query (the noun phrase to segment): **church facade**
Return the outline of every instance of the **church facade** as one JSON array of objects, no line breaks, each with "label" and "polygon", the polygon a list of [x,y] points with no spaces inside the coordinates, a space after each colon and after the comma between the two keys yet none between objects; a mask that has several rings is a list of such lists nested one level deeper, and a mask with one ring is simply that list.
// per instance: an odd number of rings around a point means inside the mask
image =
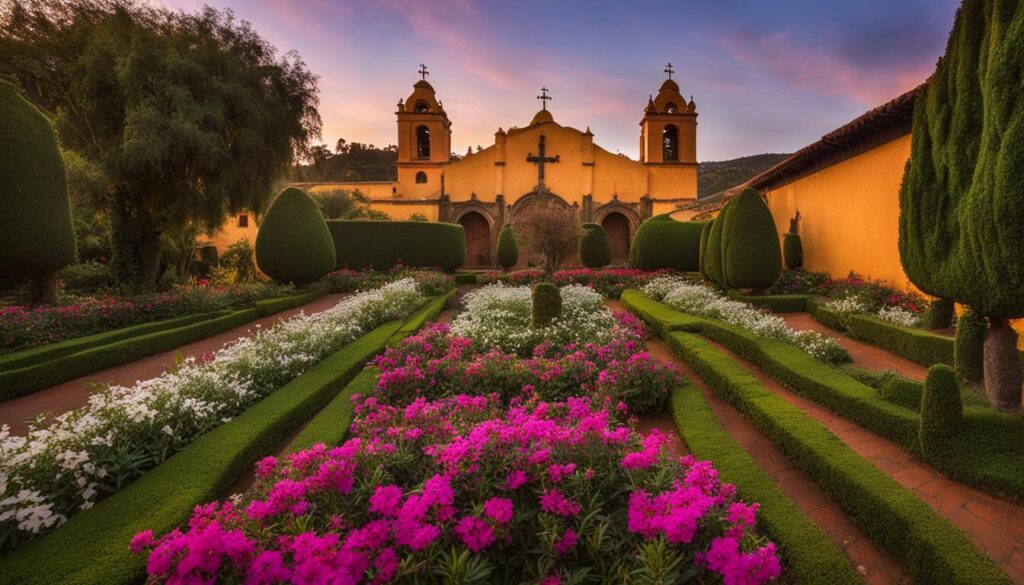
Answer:
[{"label": "church facade", "polygon": [[696,125],[696,103],[684,99],[669,67],[667,78],[656,95],[650,96],[639,123],[639,161],[605,150],[595,143],[593,132],[560,125],[547,107],[548,96],[546,87],[538,98],[543,105],[529,123],[523,127],[497,128],[492,145],[453,161],[451,150],[452,122],[423,70],[410,95],[397,103],[397,182],[296,184],[310,191],[333,189],[359,189],[372,199],[372,207],[395,219],[406,219],[414,215],[463,225],[467,235],[467,266],[493,266],[497,232],[532,204],[547,203],[567,208],[583,222],[601,223],[607,231],[616,262],[626,259],[631,239],[641,221],[653,215],[670,211],[697,198]]}]

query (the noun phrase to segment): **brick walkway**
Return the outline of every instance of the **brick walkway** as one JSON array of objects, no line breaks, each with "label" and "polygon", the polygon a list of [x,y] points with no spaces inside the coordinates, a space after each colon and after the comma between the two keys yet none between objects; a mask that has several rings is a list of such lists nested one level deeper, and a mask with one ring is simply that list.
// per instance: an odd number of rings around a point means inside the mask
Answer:
[{"label": "brick walkway", "polygon": [[782,492],[813,522],[819,526],[850,560],[867,582],[873,584],[898,584],[909,583],[910,579],[902,565],[873,543],[853,522],[840,505],[833,500],[806,474],[791,463],[763,433],[731,406],[717,397],[685,362],[675,357],[661,339],[648,339],[648,349],[653,356],[676,365],[702,392],[718,422],[757,464],[771,477]]},{"label": "brick walkway", "polygon": [[220,349],[226,343],[247,335],[257,324],[264,328],[269,327],[277,321],[296,315],[301,311],[316,313],[332,307],[348,294],[328,294],[303,306],[278,313],[203,339],[127,364],[106,369],[13,399],[0,402],[0,424],[10,424],[12,434],[17,435],[27,432],[27,422],[42,413],[59,414],[86,405],[94,389],[91,385],[102,383],[129,386],[137,381],[156,377],[174,365],[178,357],[197,356]]},{"label": "brick walkway", "polygon": [[836,339],[848,352],[853,360],[851,365],[873,371],[880,371],[893,370],[910,379],[921,381],[925,379],[927,368],[881,348],[857,341],[818,322],[808,313],[777,314],[792,328],[799,330],[811,330]]},{"label": "brick walkway", "polygon": [[1024,584],[1024,507],[994,498],[978,490],[950,480],[896,444],[835,414],[814,402],[788,390],[754,365],[715,342],[707,340],[755,376],[762,385],[825,426],[855,452],[872,463],[966,532],[977,545],[1008,573],[1015,583]]}]

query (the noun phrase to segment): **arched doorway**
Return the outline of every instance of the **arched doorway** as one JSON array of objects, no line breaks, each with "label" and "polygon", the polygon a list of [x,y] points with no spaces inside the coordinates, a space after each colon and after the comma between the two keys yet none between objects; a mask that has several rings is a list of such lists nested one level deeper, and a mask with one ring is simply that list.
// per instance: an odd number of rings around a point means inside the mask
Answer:
[{"label": "arched doorway", "polygon": [[626,262],[629,258],[630,242],[630,226],[628,218],[624,214],[617,212],[612,212],[607,214],[601,222],[601,224],[607,235],[610,247],[613,265]]},{"label": "arched doorway", "polygon": [[488,266],[492,264],[491,257],[491,242],[490,227],[486,218],[480,213],[474,211],[466,213],[458,220],[464,229],[466,240],[466,267],[473,267]]}]

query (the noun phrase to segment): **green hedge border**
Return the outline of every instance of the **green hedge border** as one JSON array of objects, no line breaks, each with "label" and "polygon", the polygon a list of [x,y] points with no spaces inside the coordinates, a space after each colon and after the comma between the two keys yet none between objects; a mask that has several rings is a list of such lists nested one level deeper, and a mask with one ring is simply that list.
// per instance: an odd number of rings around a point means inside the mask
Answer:
[{"label": "green hedge border", "polygon": [[755,296],[743,295],[736,289],[728,291],[728,297],[731,299],[748,303],[756,307],[768,309],[774,313],[790,313],[805,312],[807,309],[807,302],[811,295],[803,294],[761,295]]},{"label": "green hedge border", "polygon": [[846,330],[839,319],[839,314],[825,306],[828,298],[811,296],[806,302],[807,312],[816,320],[820,323],[830,328],[840,332],[845,332]]},{"label": "green hedge border", "polygon": [[222,497],[240,475],[260,457],[275,450],[292,431],[332,401],[339,386],[351,381],[403,326],[406,321],[392,321],[382,325],[348,345],[223,425],[205,434],[156,468],[104,501],[74,517],[62,527],[0,559],[0,573],[5,581],[22,585],[60,583],[64,584],[131,583],[141,581],[145,560],[130,554],[128,544],[134,534],[147,528],[161,534],[183,524],[196,504]]},{"label": "green hedge border", "polygon": [[701,331],[703,320],[699,318],[683,313],[650,298],[635,289],[626,289],[621,295],[619,300],[622,307],[638,316],[663,339],[670,331],[682,331],[697,332]]},{"label": "green hedge border", "polygon": [[671,350],[684,359],[717,394],[743,413],[783,451],[795,464],[806,472],[849,513],[851,517],[873,541],[905,563],[915,583],[973,584],[1010,583],[1009,578],[995,563],[976,548],[967,535],[890,477],[850,449],[824,426],[763,387],[748,371],[695,334],[684,332],[672,332],[667,340]]},{"label": "green hedge border", "polygon": [[900,326],[870,315],[856,315],[849,316],[846,320],[846,329],[850,336],[859,341],[885,349],[916,363],[927,367],[940,363],[952,366],[954,362],[954,338],[940,335],[920,328]]},{"label": "green hedge border", "polygon": [[267,316],[306,304],[326,294],[324,289],[317,290],[281,298],[259,301],[253,307],[226,312],[215,317],[179,327],[151,332],[92,347],[40,363],[0,373],[0,401],[26,395],[36,391],[108,368],[124,364],[189,343],[212,336]]},{"label": "green hedge border", "polygon": [[686,384],[673,390],[670,404],[675,423],[687,446],[696,457],[712,461],[724,481],[734,484],[743,499],[759,502],[758,522],[768,536],[781,547],[789,582],[814,585],[828,585],[861,584],[863,580],[844,554],[821,528],[807,517],[778,487],[774,481],[720,425],[701,392],[693,384]]}]

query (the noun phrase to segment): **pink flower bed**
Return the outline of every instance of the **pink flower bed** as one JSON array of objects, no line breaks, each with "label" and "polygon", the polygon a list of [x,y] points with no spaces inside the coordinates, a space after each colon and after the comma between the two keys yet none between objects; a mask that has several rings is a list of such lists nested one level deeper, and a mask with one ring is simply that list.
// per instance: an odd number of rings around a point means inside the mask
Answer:
[{"label": "pink flower bed", "polygon": [[514,399],[508,407],[500,397],[460,395],[433,400],[420,398],[400,407],[371,396],[360,398],[349,440],[335,448],[320,445],[278,460],[270,457],[258,463],[256,488],[244,500],[198,506],[186,528],[157,537],[147,530],[135,536],[132,551],[148,554],[147,571],[152,581],[174,583],[242,582],[252,584],[291,583],[443,583],[456,581],[561,583],[588,573],[591,580],[616,581],[626,574],[681,580],[684,576],[734,585],[766,583],[780,574],[780,563],[775,547],[752,532],[758,505],[737,501],[734,486],[722,483],[711,464],[688,457],[670,458],[662,452],[663,437],[655,432],[644,438],[633,433],[610,404],[577,397],[558,402]]},{"label": "pink flower bed", "polygon": [[[610,298],[618,298],[626,288],[639,288],[655,277],[673,274],[668,270],[647,271],[629,268],[606,268],[602,269],[574,268],[554,272],[549,279],[559,286],[574,284],[587,285],[592,287],[604,296]],[[504,282],[508,284],[532,284],[545,278],[545,272],[535,269],[526,269],[511,272],[493,271],[484,272],[478,278],[478,282],[485,284]]]}]

